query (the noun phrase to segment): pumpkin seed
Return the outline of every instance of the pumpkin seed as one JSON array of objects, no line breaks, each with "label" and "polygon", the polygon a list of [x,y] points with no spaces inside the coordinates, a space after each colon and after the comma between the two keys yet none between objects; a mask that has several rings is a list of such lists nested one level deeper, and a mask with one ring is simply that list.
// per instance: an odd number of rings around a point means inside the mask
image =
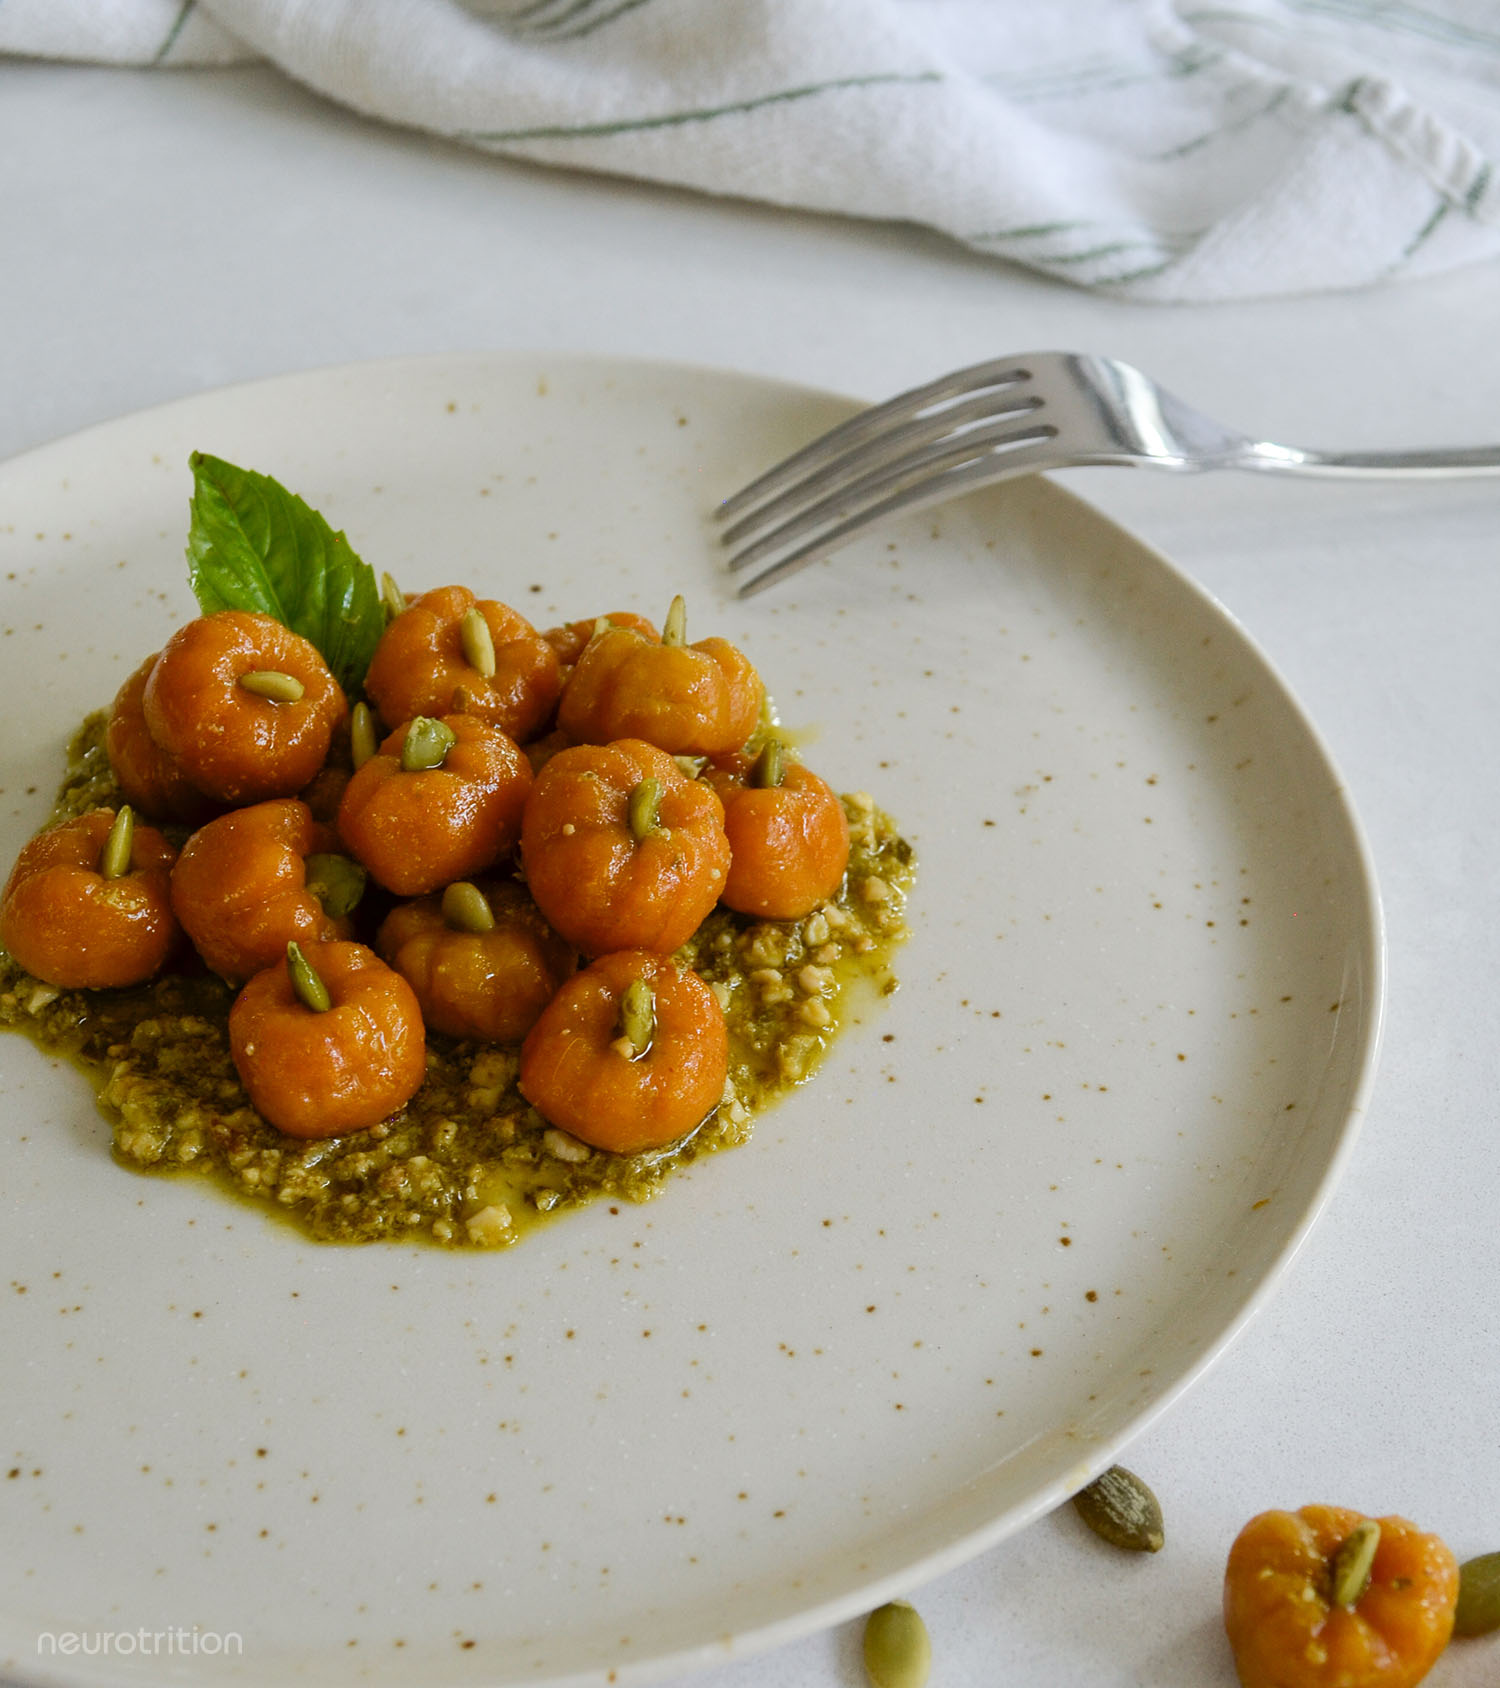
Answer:
[{"label": "pumpkin seed", "polygon": [[403,613],[406,607],[406,600],[404,595],[390,572],[384,572],[381,581],[381,599],[385,610],[388,623]]},{"label": "pumpkin seed", "polygon": [[489,903],[480,890],[471,882],[459,881],[451,884],[444,890],[441,907],[445,922],[455,930],[478,934],[495,930],[495,920]]},{"label": "pumpkin seed", "polygon": [[930,1639],[922,1618],[908,1602],[894,1601],[877,1608],[866,1620],[863,1639],[863,1654],[866,1671],[874,1688],[923,1688],[929,1677],[931,1665]]},{"label": "pumpkin seed", "polygon": [[632,790],[628,800],[628,825],[633,838],[639,842],[660,829],[659,808],[663,792],[660,782],[652,778],[641,780]]},{"label": "pumpkin seed", "polygon": [[326,915],[335,920],[351,913],[361,900],[367,883],[367,873],[363,866],[348,856],[338,853],[314,852],[305,857],[305,884],[317,898]]},{"label": "pumpkin seed", "polygon": [[418,716],[412,720],[403,741],[400,759],[401,768],[406,772],[428,771],[441,766],[448,752],[456,741],[456,733],[440,719]]},{"label": "pumpkin seed", "polygon": [[496,655],[491,632],[482,611],[475,607],[470,607],[460,621],[460,640],[466,662],[485,678],[493,678],[496,672]]},{"label": "pumpkin seed", "polygon": [[377,752],[378,740],[374,716],[367,702],[360,702],[355,704],[351,713],[350,727],[351,757],[353,766],[356,771]]},{"label": "pumpkin seed", "polygon": [[683,645],[685,641],[685,629],[686,615],[685,600],[680,594],[673,598],[663,625],[661,644],[666,645]]},{"label": "pumpkin seed", "polygon": [[304,695],[305,689],[302,683],[293,676],[279,671],[259,670],[242,673],[238,678],[238,685],[249,693],[275,703],[289,703],[299,701]]},{"label": "pumpkin seed", "polygon": [[305,1006],[314,1012],[324,1012],[332,1009],[332,999],[325,983],[307,960],[298,944],[292,940],[287,947],[287,965],[294,993]]},{"label": "pumpkin seed", "polygon": [[1156,1552],[1164,1545],[1164,1528],[1160,1504],[1149,1486],[1139,1476],[1119,1465],[1111,1467],[1073,1497],[1073,1505],[1090,1529],[1112,1545],[1131,1551]]},{"label": "pumpkin seed", "polygon": [[770,789],[780,787],[785,775],[785,750],[780,740],[772,738],[765,743],[750,771],[747,783],[753,787]]},{"label": "pumpkin seed", "polygon": [[1493,1552],[1470,1559],[1460,1566],[1458,1600],[1455,1614],[1454,1633],[1459,1636],[1472,1637],[1486,1635],[1500,1628],[1500,1552]]},{"label": "pumpkin seed", "polygon": [[637,1055],[645,1053],[650,1045],[655,1031],[654,994],[644,979],[636,978],[626,987],[620,1000],[619,1028],[622,1035],[633,1047]]},{"label": "pumpkin seed", "polygon": [[1381,1528],[1377,1519],[1365,1518],[1359,1522],[1340,1546],[1332,1560],[1332,1600],[1335,1605],[1353,1607],[1368,1589],[1375,1555],[1380,1542]]},{"label": "pumpkin seed", "polygon": [[118,879],[130,871],[133,849],[134,816],[129,804],[123,804],[118,811],[102,848],[99,872],[105,880]]}]

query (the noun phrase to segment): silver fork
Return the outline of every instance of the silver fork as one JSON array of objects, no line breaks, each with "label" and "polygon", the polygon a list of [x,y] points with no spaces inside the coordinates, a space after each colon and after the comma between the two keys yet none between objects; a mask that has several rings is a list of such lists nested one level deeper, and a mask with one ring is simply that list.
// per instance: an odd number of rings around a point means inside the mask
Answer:
[{"label": "silver fork", "polygon": [[963,368],[857,414],[765,472],[718,507],[732,572],[765,565],[739,587],[740,597],[751,596],[836,549],[888,515],[950,499],[968,489],[1039,471],[1087,465],[1117,465],[1187,472],[1218,469],[1355,478],[1409,475],[1429,478],[1500,473],[1500,445],[1418,451],[1329,453],[1250,439],[1197,412],[1130,365],[1101,356],[1041,351]]}]

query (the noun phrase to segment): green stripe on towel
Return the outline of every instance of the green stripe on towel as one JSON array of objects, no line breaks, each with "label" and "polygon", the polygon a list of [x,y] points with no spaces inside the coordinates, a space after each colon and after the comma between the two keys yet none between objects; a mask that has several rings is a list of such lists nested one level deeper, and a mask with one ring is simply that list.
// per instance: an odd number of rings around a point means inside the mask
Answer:
[{"label": "green stripe on towel", "polygon": [[938,71],[914,73],[878,73],[781,90],[766,95],[709,108],[696,108],[655,116],[572,126],[561,125],[498,131],[460,131],[458,138],[495,145],[538,140],[591,138],[651,130],[709,121],[720,116],[742,114],[775,104],[796,101],[837,91],[895,84],[931,84],[944,80]]},{"label": "green stripe on towel", "polygon": [[613,22],[620,17],[648,3],[648,0],[621,0],[613,9],[600,15],[590,16],[570,30],[548,35],[542,38],[547,41],[567,41],[580,39]]},{"label": "green stripe on towel", "polygon": [[160,65],[165,61],[175,44],[185,23],[196,6],[197,0],[184,0],[168,32],[153,58],[152,63]]}]

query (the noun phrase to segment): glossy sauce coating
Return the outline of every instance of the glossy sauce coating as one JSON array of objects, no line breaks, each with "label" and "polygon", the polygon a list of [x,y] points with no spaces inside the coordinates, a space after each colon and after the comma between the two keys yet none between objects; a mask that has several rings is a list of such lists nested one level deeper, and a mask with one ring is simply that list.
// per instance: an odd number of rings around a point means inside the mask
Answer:
[{"label": "glossy sauce coating", "polygon": [[174,912],[206,965],[231,983],[240,983],[283,958],[289,941],[311,946],[332,937],[349,936],[350,922],[331,920],[306,882],[306,856],[338,848],[332,829],[315,822],[308,806],[297,798],[271,800],[231,811],[206,824],[188,838],[172,871],[171,895]]},{"label": "glossy sauce coating", "polygon": [[[692,972],[659,955],[625,951],[601,957],[565,984],[533,1027],[521,1050],[520,1090],[546,1119],[596,1148],[624,1156],[667,1145],[697,1127],[720,1102],[727,1072],[728,1040],[723,1014],[710,988]],[[621,1049],[620,1008],[627,988],[640,979],[653,993],[654,1030],[647,1048],[628,1053]]]},{"label": "glossy sauce coating", "polygon": [[601,617],[583,618],[546,630],[543,635],[557,654],[565,679],[595,634],[604,630],[603,625],[631,629],[656,642],[660,640],[659,630],[646,618],[630,611],[615,611]]},{"label": "glossy sauce coating", "polygon": [[[526,806],[522,829],[522,858],[531,894],[554,927],[587,955],[628,948],[670,953],[688,939],[719,900],[731,858],[719,799],[706,784],[687,778],[671,756],[640,740],[624,740],[604,746],[581,745],[559,752],[543,766]],[[648,779],[660,787],[655,827],[641,838],[634,835],[630,819],[632,794]]]},{"label": "glossy sauce coating", "polygon": [[426,1071],[425,1033],[418,1004],[409,984],[367,947],[334,940],[316,946],[310,956],[333,1004],[323,1012],[310,1009],[297,997],[285,961],[265,969],[247,982],[230,1011],[229,1034],[232,1059],[254,1107],[272,1124],[295,1137],[320,1138],[366,1129],[393,1115],[417,1092]]},{"label": "glossy sauce coating", "polygon": [[[518,741],[531,737],[551,719],[561,685],[557,653],[521,614],[496,600],[480,599],[466,587],[446,586],[415,596],[386,630],[377,647],[364,686],[386,724],[395,724],[415,717],[470,713],[496,726]],[[463,646],[462,623],[467,612],[476,608],[485,621],[493,648],[495,672],[487,677],[469,661]]]},{"label": "glossy sauce coating", "polygon": [[[294,794],[311,781],[326,761],[333,734],[347,712],[344,695],[315,646],[269,616],[222,610],[187,623],[166,643],[146,682],[141,701],[151,736],[174,758],[197,788],[223,804],[240,804]],[[302,687],[301,698],[280,702],[253,693],[240,684],[242,676],[269,671],[288,676]]]},{"label": "glossy sauce coating", "polygon": [[566,686],[558,713],[558,725],[577,742],[600,743],[636,737],[672,754],[715,755],[741,749],[757,725],[763,694],[758,674],[738,649],[719,637],[690,644],[665,644],[628,627],[613,627],[593,638],[580,656]]},{"label": "glossy sauce coating", "polygon": [[122,795],[137,811],[153,820],[197,825],[216,813],[218,806],[192,783],[181,763],[162,748],[151,735],[145,719],[143,699],[147,681],[158,660],[158,653],[147,657],[120,688],[112,704],[105,733],[106,754]]},{"label": "glossy sauce coating", "polygon": [[725,805],[725,830],[730,843],[731,863],[721,900],[731,909],[766,919],[800,919],[837,892],[849,863],[850,841],[848,824],[840,798],[819,776],[799,762],[787,760],[778,785],[759,786],[750,782],[753,766],[744,756],[733,756],[710,766],[704,773]]},{"label": "glossy sauce coating", "polygon": [[399,905],[383,920],[376,948],[412,985],[428,1028],[450,1037],[519,1044],[575,965],[572,949],[546,925],[518,885],[482,884],[477,887],[495,924],[489,931],[456,930],[444,916],[441,896],[430,896]]},{"label": "glossy sauce coating", "polygon": [[0,943],[21,967],[42,981],[61,988],[111,988],[137,984],[161,971],[179,940],[179,928],[170,906],[170,871],[176,854],[158,831],[138,824],[133,831],[129,872],[109,879],[101,873],[101,858],[117,812],[100,808],[42,832],[24,846],[0,896]]},{"label": "glossy sauce coating", "polygon": [[511,850],[520,835],[522,813],[533,783],[529,762],[508,734],[472,715],[451,715],[440,718],[456,739],[440,766],[409,772],[400,763],[408,726],[397,727],[382,743],[378,753],[353,774],[339,803],[338,830],[347,847],[381,885],[400,896],[419,896],[486,871]]}]

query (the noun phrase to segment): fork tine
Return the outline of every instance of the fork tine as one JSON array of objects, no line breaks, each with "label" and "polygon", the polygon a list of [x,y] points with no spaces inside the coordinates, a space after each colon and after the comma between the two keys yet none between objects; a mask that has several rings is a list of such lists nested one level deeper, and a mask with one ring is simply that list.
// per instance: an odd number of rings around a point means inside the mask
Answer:
[{"label": "fork tine", "polygon": [[1013,451],[1001,469],[989,456],[951,468],[928,480],[909,485],[841,521],[743,582],[736,595],[743,599],[755,595],[851,541],[867,527],[898,511],[916,509],[952,498],[969,486],[987,485],[1028,474],[1039,468],[1059,466],[1048,437],[1039,437]]},{"label": "fork tine", "polygon": [[1056,437],[1055,427],[1040,423],[1018,428],[1011,421],[984,428],[975,428],[952,440],[941,440],[876,467],[848,482],[782,522],[731,556],[728,565],[730,572],[738,572],[834,518],[845,515],[881,496],[930,479],[976,460],[995,473],[999,455]]},{"label": "fork tine", "polygon": [[757,532],[766,530],[828,488],[858,484],[866,475],[928,441],[938,441],[980,422],[1036,411],[1044,402],[1033,394],[1014,395],[1009,388],[986,388],[976,397],[928,410],[896,427],[889,427],[793,483],[722,531],[721,544],[733,546]]},{"label": "fork tine", "polygon": [[864,441],[902,423],[929,406],[988,387],[1012,386],[1030,380],[1030,371],[1012,358],[986,362],[953,372],[865,410],[781,461],[719,505],[716,516],[725,521],[758,503],[792,481]]}]

